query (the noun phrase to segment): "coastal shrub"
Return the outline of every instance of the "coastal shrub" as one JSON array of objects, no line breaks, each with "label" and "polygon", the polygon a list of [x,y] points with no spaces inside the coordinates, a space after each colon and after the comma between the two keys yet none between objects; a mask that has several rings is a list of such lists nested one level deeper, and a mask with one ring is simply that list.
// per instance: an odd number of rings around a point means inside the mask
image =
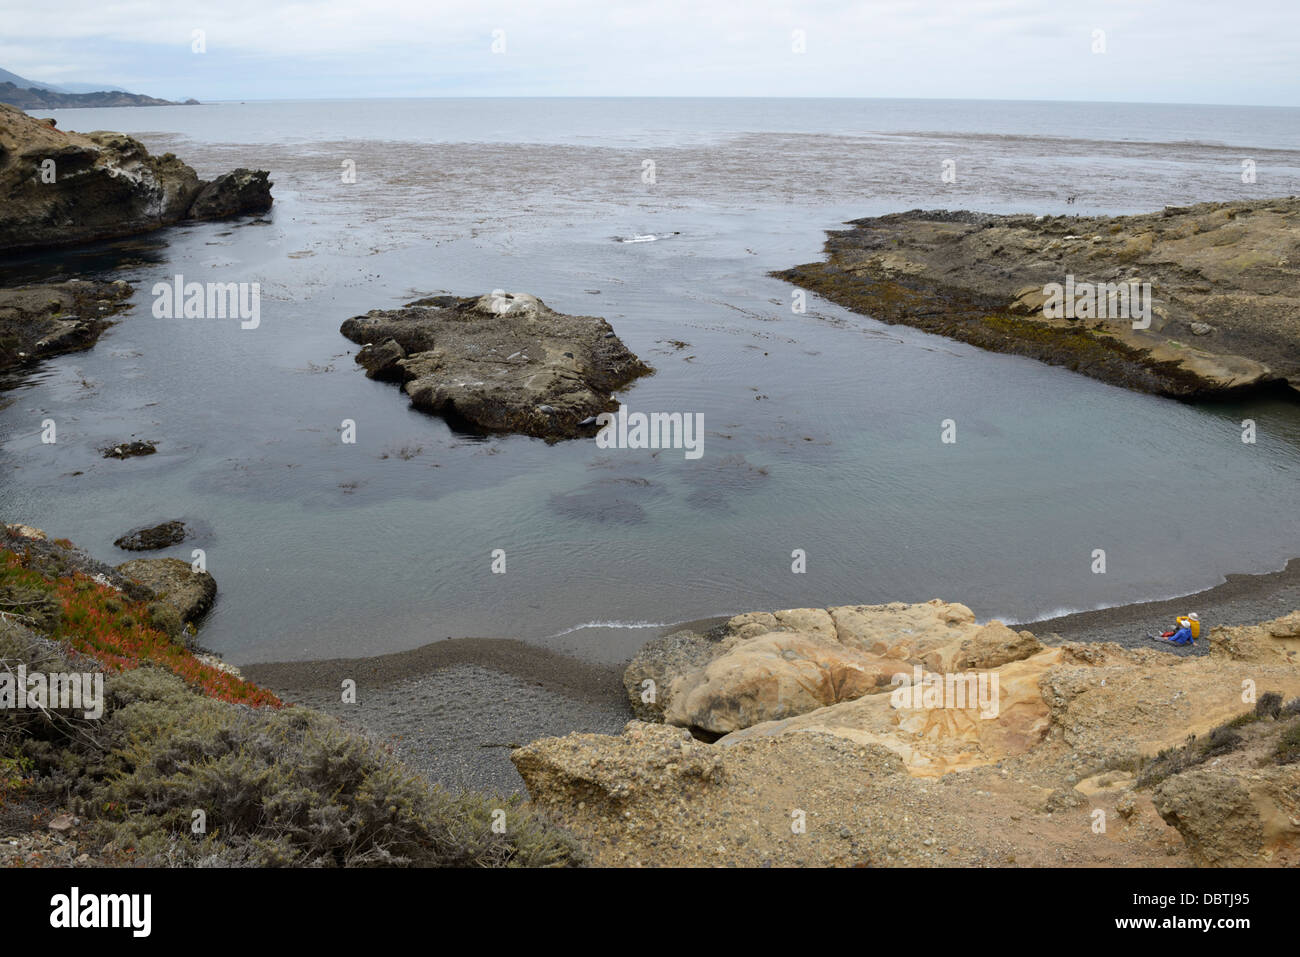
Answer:
[{"label": "coastal shrub", "polygon": [[1246,712],[1216,727],[1201,739],[1192,734],[1184,745],[1163,749],[1149,762],[1144,766],[1137,780],[1137,787],[1154,786],[1169,777],[1200,765],[1213,758],[1235,750],[1245,741],[1237,729],[1260,720],[1254,712]]},{"label": "coastal shrub", "polygon": [[1224,727],[1235,728],[1243,727],[1257,722],[1263,719],[1263,715],[1258,710],[1251,712],[1245,712],[1231,719],[1225,723]]},{"label": "coastal shrub", "polygon": [[0,800],[19,789],[44,806],[68,807],[84,819],[85,836],[116,859],[159,866],[564,866],[583,861],[578,843],[515,798],[448,793],[412,772],[384,748],[324,714],[299,707],[286,708],[269,692],[201,663],[163,631],[168,622],[160,611],[76,572],[50,579],[42,556],[34,569],[14,552],[0,549],[0,584],[15,604],[0,614],[0,669],[57,672],[101,670],[105,673],[103,713],[98,719],[32,709],[0,709]]},{"label": "coastal shrub", "polygon": [[[16,754],[34,774],[28,784],[44,797],[72,806],[85,819],[89,838],[127,860],[158,866],[554,866],[580,863],[580,849],[570,836],[546,823],[518,801],[473,794],[452,795],[430,784],[374,742],[341,726],[335,718],[303,708],[266,709],[227,703],[198,694],[175,674],[148,665],[109,676],[105,689],[105,713],[100,720],[68,722],[15,738]],[[494,812],[504,812],[504,833],[494,829]],[[196,812],[202,812],[203,828],[195,834]]]},{"label": "coastal shrub", "polygon": [[1255,713],[1259,718],[1276,718],[1280,712],[1283,702],[1282,694],[1276,692],[1264,692],[1256,702]]},{"label": "coastal shrub", "polygon": [[1274,750],[1274,757],[1277,764],[1284,765],[1300,762],[1300,721],[1294,721],[1280,735]]}]

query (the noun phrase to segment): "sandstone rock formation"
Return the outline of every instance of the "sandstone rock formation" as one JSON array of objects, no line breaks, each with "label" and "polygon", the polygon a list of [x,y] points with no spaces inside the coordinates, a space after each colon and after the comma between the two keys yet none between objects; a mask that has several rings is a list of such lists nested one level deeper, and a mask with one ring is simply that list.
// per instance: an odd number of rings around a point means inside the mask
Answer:
[{"label": "sandstone rock formation", "polygon": [[[909,325],[997,351],[1025,355],[1133,389],[1180,397],[1222,394],[1281,382],[1300,390],[1300,197],[1281,199],[1204,204],[1135,216],[1106,217],[1030,216],[920,210],[852,221],[850,230],[831,233],[826,244],[828,261],[797,266],[775,275],[884,322]],[[1043,309],[1048,284],[1065,284],[1069,276],[1078,284],[1149,282],[1152,301],[1149,329],[1134,329],[1132,318],[1046,318]]]},{"label": "sandstone rock formation", "polygon": [[1259,866],[1271,863],[1300,865],[1300,765],[1291,765],[1253,769],[1196,769],[1180,773],[1162,782],[1155,791],[1155,805],[1161,816],[1181,833],[1197,866]]},{"label": "sandstone rock formation", "polygon": [[603,318],[557,314],[535,297],[523,294],[499,293],[473,298],[442,296],[419,300],[397,310],[376,310],[343,322],[341,334],[363,346],[355,359],[372,379],[402,382],[413,407],[446,417],[455,424],[486,432],[514,432],[553,440],[595,434],[594,416],[618,408],[610,393],[651,370],[625,347]]},{"label": "sandstone rock formation", "polygon": [[52,121],[40,120],[0,103],[0,249],[40,248],[75,244],[145,232],[186,219],[201,219],[269,209],[272,202],[267,174],[240,169],[210,184],[200,180],[195,171],[171,153],[152,157],[138,140],[117,132],[76,133],[58,130]]},{"label": "sandstone rock formation", "polygon": [[[1257,626],[1210,629],[1208,655],[1180,658],[1164,651],[1072,642],[1045,649],[1029,634],[975,624],[966,607],[937,601],[921,605],[852,606],[736,616],[714,635],[664,638],[633,667],[670,691],[661,705],[665,719],[759,716],[775,701],[775,688],[800,705],[838,699],[791,717],[759,721],[707,743],[680,727],[632,722],[621,735],[572,735],[533,742],[512,755],[534,801],[586,842],[598,864],[1060,865],[1131,866],[1264,864],[1283,867],[1300,863],[1300,673],[1292,645],[1300,639],[1300,611]],[[889,656],[937,677],[967,668],[997,681],[996,710],[954,700],[899,703],[896,687],[845,698],[870,672],[856,656]],[[1269,692],[1274,704],[1257,712],[1242,697],[1246,686]],[[691,693],[709,687],[708,708],[693,707]]]},{"label": "sandstone rock formation", "polygon": [[[801,609],[739,615],[727,622],[718,641],[683,633],[651,643],[630,663],[624,682],[635,712],[712,735],[722,735],[766,721],[789,718],[865,695],[892,690],[894,675],[912,676],[917,667],[929,672],[951,672],[990,668],[1034,655],[1042,647],[1029,632],[1016,633],[996,621],[980,627],[968,607],[935,600],[928,603]],[[644,703],[646,677],[654,681],[654,705]]]}]

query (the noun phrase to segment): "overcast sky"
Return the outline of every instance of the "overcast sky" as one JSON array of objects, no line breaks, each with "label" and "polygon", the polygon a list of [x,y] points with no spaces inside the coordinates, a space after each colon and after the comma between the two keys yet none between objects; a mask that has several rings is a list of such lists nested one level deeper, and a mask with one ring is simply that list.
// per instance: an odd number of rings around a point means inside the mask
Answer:
[{"label": "overcast sky", "polygon": [[[297,0],[215,0],[211,2],[130,0],[0,0],[0,66],[37,81],[102,83],[169,98],[232,99],[405,96],[633,95],[638,96],[833,96],[1111,100],[1300,106],[1300,0],[930,0],[787,0]],[[204,30],[207,52],[192,52],[194,30]],[[795,31],[804,31],[806,53],[794,53]],[[1094,50],[1102,30],[1105,53]]]}]

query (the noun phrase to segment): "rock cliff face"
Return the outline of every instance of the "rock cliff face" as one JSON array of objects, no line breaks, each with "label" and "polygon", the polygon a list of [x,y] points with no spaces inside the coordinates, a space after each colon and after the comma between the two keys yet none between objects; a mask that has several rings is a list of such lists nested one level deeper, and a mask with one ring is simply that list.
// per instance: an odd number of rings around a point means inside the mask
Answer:
[{"label": "rock cliff face", "polygon": [[267,173],[239,169],[210,183],[202,182],[193,169],[172,154],[153,157],[138,140],[116,132],[75,133],[58,130],[52,121],[38,119],[0,103],[0,250],[54,247],[142,233],[187,219],[205,219],[269,209],[272,201]]},{"label": "rock cliff face", "polygon": [[363,346],[355,359],[372,379],[401,382],[414,408],[446,417],[454,423],[485,432],[512,432],[554,440],[596,434],[595,415],[618,409],[611,393],[651,370],[626,348],[603,318],[557,314],[534,296],[501,292],[473,298],[442,296],[415,301],[398,310],[375,310],[342,323],[341,334]]},{"label": "rock cliff face", "polygon": [[[651,643],[624,679],[640,714],[669,723],[633,721],[620,736],[577,734],[533,742],[511,755],[535,802],[586,841],[599,864],[658,864],[1235,865],[1296,865],[1300,856],[1300,611],[1258,626],[1210,629],[1209,654],[1179,658],[1162,650],[1074,643],[1045,647],[1033,636],[993,622],[980,626],[964,605],[937,601],[915,605],[849,606],[740,615],[707,636],[683,632]],[[900,685],[877,680],[896,666],[902,675],[920,669],[935,699],[899,698]],[[957,695],[939,681],[959,673],[983,679],[992,696]],[[1272,692],[1256,707],[1242,696],[1246,687]],[[644,701],[647,680],[659,693]]]},{"label": "rock cliff face", "polygon": [[[831,232],[826,244],[827,261],[793,267],[775,275],[881,321],[908,325],[996,351],[1026,355],[1136,390],[1186,398],[1221,394],[1282,383],[1300,391],[1300,197],[1204,204],[1141,215],[1112,217],[1030,216],[920,210],[852,221],[850,230]],[[1057,313],[1048,290],[1054,284],[1071,291],[1070,308]],[[1122,297],[1149,291],[1149,314],[1141,317]]]}]

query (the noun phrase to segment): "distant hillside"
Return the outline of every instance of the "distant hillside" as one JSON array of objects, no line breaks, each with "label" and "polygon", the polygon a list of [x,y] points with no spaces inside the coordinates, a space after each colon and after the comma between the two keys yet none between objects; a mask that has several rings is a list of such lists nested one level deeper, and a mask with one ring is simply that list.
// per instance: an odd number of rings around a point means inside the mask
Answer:
[{"label": "distant hillside", "polygon": [[33,88],[41,90],[56,92],[72,92],[69,90],[53,85],[30,80],[6,70],[0,68],[0,83],[11,83],[23,89]]},{"label": "distant hillside", "polygon": [[[136,106],[177,105],[174,101],[125,92],[104,90],[90,93],[66,93],[32,86],[23,88],[10,81],[0,82],[0,103],[6,103],[24,110],[40,109]],[[184,105],[197,104],[195,99],[185,100]]]}]

